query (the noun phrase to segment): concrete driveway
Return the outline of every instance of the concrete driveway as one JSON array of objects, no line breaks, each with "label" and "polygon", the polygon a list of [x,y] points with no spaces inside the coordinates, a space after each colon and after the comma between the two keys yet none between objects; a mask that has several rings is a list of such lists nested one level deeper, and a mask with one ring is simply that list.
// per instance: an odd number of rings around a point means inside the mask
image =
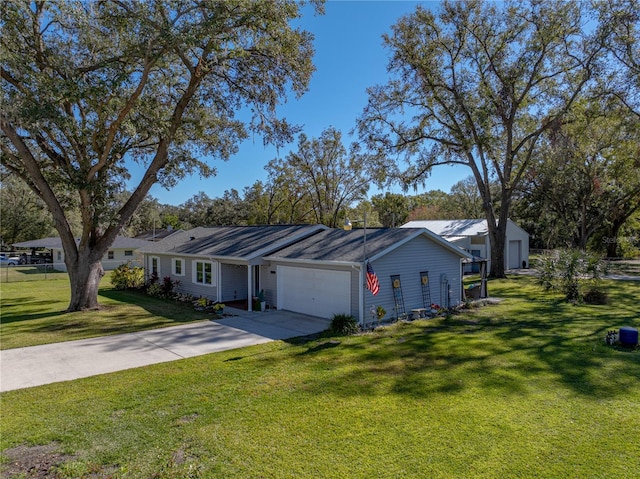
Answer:
[{"label": "concrete driveway", "polygon": [[330,320],[283,311],[253,312],[228,309],[234,316],[215,321],[209,321],[140,332],[0,351],[0,392],[65,381],[191,357],[273,341],[314,334],[329,329]]}]

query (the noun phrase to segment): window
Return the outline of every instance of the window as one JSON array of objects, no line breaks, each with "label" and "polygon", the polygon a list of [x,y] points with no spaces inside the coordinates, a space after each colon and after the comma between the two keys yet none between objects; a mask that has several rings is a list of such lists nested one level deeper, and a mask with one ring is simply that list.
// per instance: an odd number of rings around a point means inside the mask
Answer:
[{"label": "window", "polygon": [[57,259],[58,261],[62,261],[62,253],[61,251],[57,251]]},{"label": "window", "polygon": [[126,250],[124,251],[124,255],[125,257],[129,256],[133,256],[133,250]]},{"label": "window", "polygon": [[212,262],[200,261],[194,261],[193,280],[194,283],[199,284],[210,286],[214,286],[214,270]]},{"label": "window", "polygon": [[113,260],[114,258],[114,252],[112,251],[108,251],[108,260]]},{"label": "window", "polygon": [[180,258],[173,258],[172,263],[172,274],[176,276],[184,276],[184,260]]},{"label": "window", "polygon": [[160,261],[159,257],[152,256],[151,258],[150,256],[150,273],[153,274],[160,276]]}]

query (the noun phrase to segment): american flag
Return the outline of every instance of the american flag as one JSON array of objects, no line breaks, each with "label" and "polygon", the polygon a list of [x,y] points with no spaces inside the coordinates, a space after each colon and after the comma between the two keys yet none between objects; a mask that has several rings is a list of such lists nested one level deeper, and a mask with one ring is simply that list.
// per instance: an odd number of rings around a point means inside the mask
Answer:
[{"label": "american flag", "polygon": [[367,289],[369,289],[373,295],[377,295],[380,287],[378,279],[370,263],[367,262],[366,270],[367,270],[366,276],[367,282]]}]

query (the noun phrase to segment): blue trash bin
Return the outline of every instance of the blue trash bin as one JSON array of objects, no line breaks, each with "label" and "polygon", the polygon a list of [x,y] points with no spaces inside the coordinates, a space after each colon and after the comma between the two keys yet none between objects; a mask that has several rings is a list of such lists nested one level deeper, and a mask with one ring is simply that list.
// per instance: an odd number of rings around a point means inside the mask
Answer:
[{"label": "blue trash bin", "polygon": [[628,346],[636,346],[638,343],[638,330],[628,326],[619,328],[619,340],[621,344]]}]

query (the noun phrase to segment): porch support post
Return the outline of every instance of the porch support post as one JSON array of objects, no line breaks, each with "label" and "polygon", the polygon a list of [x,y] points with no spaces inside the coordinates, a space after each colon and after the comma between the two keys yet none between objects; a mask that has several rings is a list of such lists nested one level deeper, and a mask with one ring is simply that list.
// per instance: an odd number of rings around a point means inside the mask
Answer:
[{"label": "porch support post", "polygon": [[247,283],[248,299],[247,303],[248,303],[247,309],[248,311],[252,311],[253,307],[252,301],[253,293],[253,266],[249,263],[247,267]]},{"label": "porch support post", "polygon": [[222,264],[219,260],[214,263],[217,265],[217,273],[216,290],[216,294],[217,302],[222,302],[222,293],[221,289],[222,279]]}]

